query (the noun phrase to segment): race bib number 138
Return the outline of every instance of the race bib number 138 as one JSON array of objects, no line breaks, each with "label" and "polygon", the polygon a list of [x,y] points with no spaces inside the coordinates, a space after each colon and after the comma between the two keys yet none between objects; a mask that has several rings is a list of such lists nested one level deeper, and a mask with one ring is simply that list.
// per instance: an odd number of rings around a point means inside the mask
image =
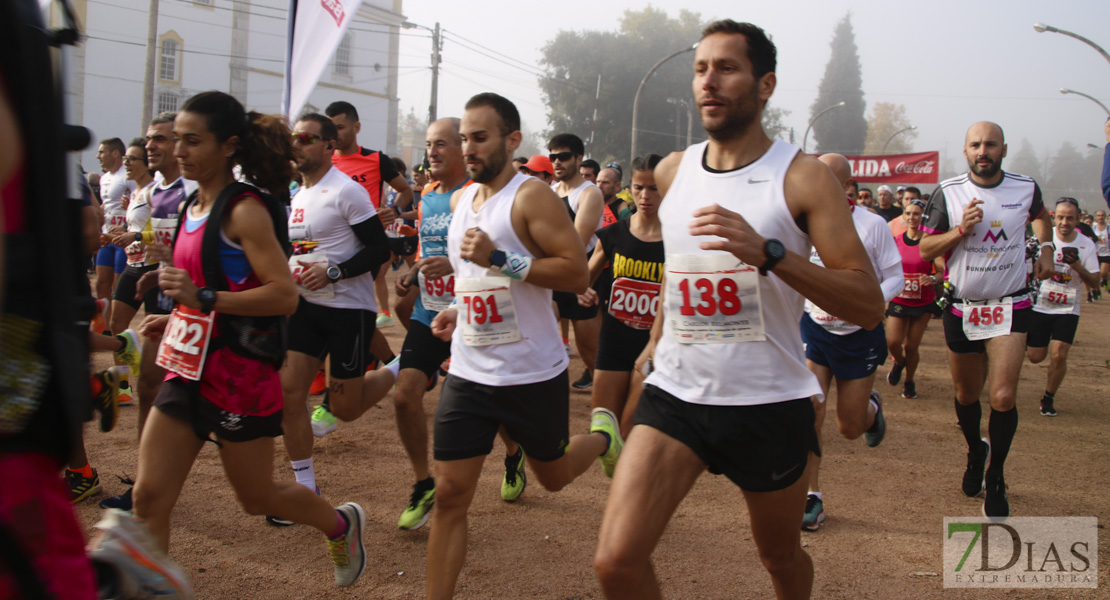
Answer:
[{"label": "race bib number 138", "polygon": [[762,316],[758,271],[753,267],[743,264],[731,255],[667,255],[667,318],[675,339],[680,343],[733,343],[765,340]]}]

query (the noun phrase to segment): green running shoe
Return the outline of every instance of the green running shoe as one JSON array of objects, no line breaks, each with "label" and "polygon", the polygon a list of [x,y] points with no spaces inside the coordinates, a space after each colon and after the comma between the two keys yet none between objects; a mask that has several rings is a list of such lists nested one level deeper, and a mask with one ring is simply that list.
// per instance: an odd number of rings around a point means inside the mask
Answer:
[{"label": "green running shoe", "polygon": [[603,432],[609,436],[609,444],[607,449],[599,458],[604,472],[607,477],[612,478],[621,452],[623,448],[623,442],[615,415],[606,408],[595,408],[592,412],[590,433]]},{"label": "green running shoe", "polygon": [[338,426],[336,417],[323,405],[317,405],[313,410],[311,417],[311,425],[313,433],[315,437],[322,437],[336,430]]},{"label": "green running shoe", "polygon": [[521,496],[527,485],[527,479],[524,468],[525,462],[525,456],[522,446],[515,455],[507,456],[505,460],[505,475],[502,483],[501,492],[502,499],[507,502],[514,502]]},{"label": "green running shoe", "polygon": [[115,354],[130,368],[130,381],[135,382],[136,386],[139,379],[142,360],[142,348],[139,335],[134,329],[128,329],[117,336],[124,340],[124,346]]},{"label": "green running shoe", "polygon": [[415,530],[425,525],[429,518],[435,499],[434,479],[430,477],[428,479],[416,483],[413,487],[413,492],[408,506],[403,512],[398,522],[398,527],[403,530]]}]

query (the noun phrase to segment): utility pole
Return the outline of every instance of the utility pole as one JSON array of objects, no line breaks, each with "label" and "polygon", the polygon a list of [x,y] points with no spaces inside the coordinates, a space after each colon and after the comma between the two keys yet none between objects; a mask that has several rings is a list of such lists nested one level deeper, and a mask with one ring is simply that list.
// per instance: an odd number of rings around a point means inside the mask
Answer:
[{"label": "utility pole", "polygon": [[429,105],[429,125],[437,119],[437,107],[439,66],[441,61],[441,30],[440,23],[436,21],[433,33],[432,77],[430,107]]},{"label": "utility pole", "polygon": [[148,12],[148,29],[143,86],[143,91],[140,130],[145,133],[153,115],[153,89],[155,77],[155,67],[157,40],[157,28],[159,0],[150,0]]}]

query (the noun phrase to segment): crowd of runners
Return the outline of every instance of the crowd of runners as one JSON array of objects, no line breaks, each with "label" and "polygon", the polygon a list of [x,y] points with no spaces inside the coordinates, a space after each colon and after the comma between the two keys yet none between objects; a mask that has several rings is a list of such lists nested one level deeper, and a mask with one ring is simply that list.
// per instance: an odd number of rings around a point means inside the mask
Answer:
[{"label": "crowd of runners", "polygon": [[[1075,198],[1045,199],[1033,179],[1001,169],[1007,148],[1001,126],[979,121],[965,131],[966,173],[942,182],[928,197],[915,187],[861,189],[843,155],[810,156],[763,133],[760,115],[777,86],[775,45],[754,25],[726,20],[707,26],[695,52],[693,90],[708,140],[666,157],[645,153],[626,167],[586,159],[583,141],[571,132],[551,136],[546,155],[515,157],[523,138],[514,103],[494,92],[474,95],[457,116],[436,120],[427,129],[424,161],[412,167],[359,144],[359,110],[343,100],[291,122],[249,111],[227,93],[205,92],[190,98],[177,113],[155,116],[140,139],[99,141],[99,172],[80,180],[81,200],[58,202],[57,258],[60,292],[83,300],[64,307],[41,303],[28,253],[39,212],[27,190],[49,188],[31,156],[54,156],[27,136],[28,101],[5,90],[0,123],[21,136],[6,140],[0,172],[4,224],[3,378],[17,365],[25,374],[0,386],[0,467],[15,485],[0,488],[0,545],[21,550],[0,562],[0,597],[45,597],[192,598],[189,580],[171,558],[172,511],[201,448],[213,441],[241,509],[275,526],[308,525],[323,533],[338,587],[355,585],[369,560],[361,538],[369,524],[359,503],[330,504],[327,481],[316,477],[313,443],[392,395],[399,438],[413,469],[410,501],[397,507],[400,531],[429,526],[426,597],[450,598],[465,571],[469,510],[485,460],[499,438],[505,450],[501,498],[514,503],[532,480],[550,491],[562,490],[597,461],[611,483],[593,562],[607,598],[652,598],[661,596],[651,557],[679,503],[705,470],[729,477],[746,501],[754,545],[779,598],[808,598],[814,573],[801,531],[817,531],[827,519],[818,476],[828,398],[834,397],[839,434],[878,448],[887,432],[879,373],[902,398],[916,399],[922,337],[934,318],[943,329],[949,360],[924,372],[951,374],[955,412],[968,449],[960,486],[993,519],[1010,516],[1004,468],[1018,426],[1017,383],[1023,363],[1050,360],[1040,415],[1054,416],[1083,301],[1097,302],[1110,276],[1110,229],[1102,209],[1088,223]],[[81,440],[84,420],[110,431],[129,404],[137,405],[139,450],[133,486],[109,498]],[[98,497],[105,514],[86,549],[69,504]],[[592,413],[588,431],[568,431],[570,390],[589,390]],[[73,383],[89,360],[83,350],[113,352],[118,365]],[[282,437],[292,475],[274,477],[272,467],[277,437]],[[430,433],[422,398],[438,384],[442,386]],[[396,353],[380,330],[399,325],[407,331]],[[572,383],[570,332],[586,370]],[[91,286],[79,256],[96,254]],[[16,78],[22,67],[5,60],[0,75]],[[983,387],[990,409],[983,435]]]}]

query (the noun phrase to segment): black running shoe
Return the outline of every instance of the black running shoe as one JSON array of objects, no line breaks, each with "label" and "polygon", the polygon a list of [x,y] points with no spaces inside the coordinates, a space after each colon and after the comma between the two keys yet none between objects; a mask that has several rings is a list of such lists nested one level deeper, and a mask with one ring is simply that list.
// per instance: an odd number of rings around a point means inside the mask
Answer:
[{"label": "black running shoe", "polygon": [[903,385],[902,397],[909,399],[916,399],[918,396],[916,390],[915,382],[911,381],[906,381]]},{"label": "black running shoe", "polygon": [[589,390],[592,386],[593,383],[592,376],[589,370],[585,370],[580,378],[571,384],[574,389],[581,390]]},{"label": "black running shoe", "polygon": [[1007,519],[1010,513],[1005,481],[1001,473],[988,472],[986,475],[985,496],[983,507],[983,515],[993,520],[1003,521]]},{"label": "black running shoe", "polygon": [[1040,415],[1048,417],[1057,417],[1057,412],[1054,406],[1054,399],[1052,400],[1046,398],[1042,398],[1040,405]]},{"label": "black running shoe", "polygon": [[866,431],[864,435],[866,443],[869,447],[877,447],[884,440],[886,429],[886,424],[882,406],[882,398],[876,391],[872,391],[869,399],[875,401],[877,408],[872,427]]},{"label": "black running shoe", "polygon": [[120,495],[103,499],[99,503],[100,509],[117,509],[127,512],[131,512],[133,506],[132,497],[132,488],[129,488],[126,492]]},{"label": "black running shoe", "polygon": [[984,476],[985,468],[990,456],[990,444],[985,438],[981,439],[978,451],[969,451],[968,456],[967,466],[963,477],[962,488],[964,494],[969,497],[975,497],[982,493],[984,486]]},{"label": "black running shoe", "polygon": [[887,377],[888,384],[893,386],[898,384],[901,379],[904,367],[904,363],[899,363],[895,361]]}]

